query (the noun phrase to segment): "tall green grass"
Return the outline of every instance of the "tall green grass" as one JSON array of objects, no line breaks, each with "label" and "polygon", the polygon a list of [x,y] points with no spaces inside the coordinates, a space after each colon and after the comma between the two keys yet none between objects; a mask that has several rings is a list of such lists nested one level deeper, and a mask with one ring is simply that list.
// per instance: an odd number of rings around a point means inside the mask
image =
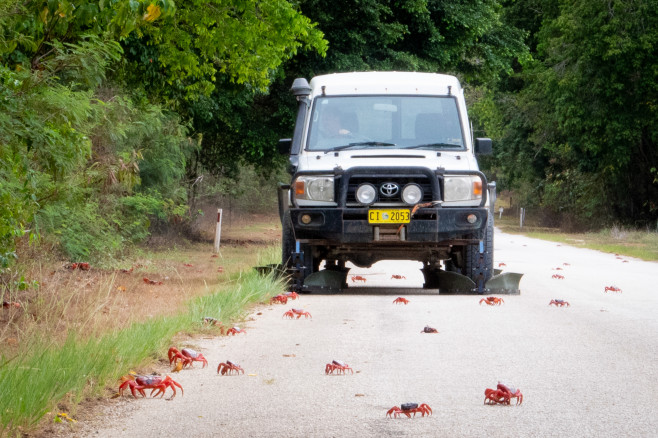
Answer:
[{"label": "tall green grass", "polygon": [[271,297],[281,292],[283,286],[271,275],[264,277],[259,275],[254,272],[245,275],[240,278],[235,288],[227,292],[198,297],[190,305],[190,314],[192,321],[200,321],[206,317],[210,317],[215,318],[224,323],[238,319],[241,313],[249,304],[260,301],[265,297]]},{"label": "tall green grass", "polygon": [[0,434],[13,434],[36,427],[48,412],[54,410],[61,401],[78,403],[87,396],[100,395],[105,386],[116,386],[118,378],[133,368],[165,356],[165,350],[177,333],[183,331],[195,331],[200,328],[203,316],[212,316],[228,324],[242,317],[249,305],[266,300],[283,290],[283,283],[273,275],[261,276],[254,270],[242,273],[231,288],[193,299],[186,310],[175,316],[151,318],[147,321],[133,324],[126,329],[85,340],[81,333],[71,332],[62,346],[42,346],[23,356],[10,359],[0,358]]}]

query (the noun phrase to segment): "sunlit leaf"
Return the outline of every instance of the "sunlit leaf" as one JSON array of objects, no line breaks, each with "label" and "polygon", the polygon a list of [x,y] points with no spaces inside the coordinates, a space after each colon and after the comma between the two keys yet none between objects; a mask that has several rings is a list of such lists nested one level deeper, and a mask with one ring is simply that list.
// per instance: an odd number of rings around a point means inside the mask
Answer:
[{"label": "sunlit leaf", "polygon": [[44,7],[39,16],[40,20],[45,24],[47,24],[49,11],[48,7]]},{"label": "sunlit leaf", "polygon": [[147,8],[147,12],[143,17],[144,21],[152,22],[156,20],[161,14],[161,10],[159,6],[152,4],[150,4]]}]

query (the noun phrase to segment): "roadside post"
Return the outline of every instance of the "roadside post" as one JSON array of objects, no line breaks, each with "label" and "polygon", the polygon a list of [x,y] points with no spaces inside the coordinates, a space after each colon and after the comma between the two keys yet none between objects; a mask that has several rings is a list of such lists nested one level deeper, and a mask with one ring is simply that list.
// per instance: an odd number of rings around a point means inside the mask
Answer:
[{"label": "roadside post", "polygon": [[520,208],[520,228],[523,228],[523,226],[525,218],[525,208]]},{"label": "roadside post", "polygon": [[214,251],[215,253],[219,253],[220,246],[221,228],[222,213],[222,209],[218,209],[217,214],[217,219],[215,236],[214,245]]}]

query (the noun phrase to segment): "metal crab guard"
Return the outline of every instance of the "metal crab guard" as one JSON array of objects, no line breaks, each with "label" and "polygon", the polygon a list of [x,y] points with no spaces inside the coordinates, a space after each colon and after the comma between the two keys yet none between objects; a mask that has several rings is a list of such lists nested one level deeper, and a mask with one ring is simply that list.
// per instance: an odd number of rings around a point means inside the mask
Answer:
[{"label": "metal crab guard", "polygon": [[502,273],[496,269],[496,274],[487,281],[483,287],[478,287],[475,282],[468,277],[454,272],[444,271],[439,271],[438,276],[438,287],[441,293],[456,294],[472,293],[483,294],[499,294],[516,295],[520,294],[519,284],[523,274],[510,272]]},{"label": "metal crab guard", "polygon": [[[520,294],[519,284],[523,274],[510,272],[502,273],[497,270],[496,274],[480,287],[467,276],[448,271],[438,271],[437,276],[437,283],[439,294],[493,294],[516,295]],[[327,293],[340,293],[345,286],[348,273],[332,270],[324,270],[309,275],[305,280],[303,285],[299,285],[301,291]],[[364,293],[371,288],[359,288]],[[397,293],[401,293],[400,289],[396,289]]]},{"label": "metal crab guard", "polygon": [[[486,294],[519,295],[520,291],[519,284],[523,274],[511,272],[503,272],[495,268],[494,275],[485,283],[476,284],[471,278],[455,272],[442,270],[437,272],[437,287],[439,294]],[[348,271],[331,270],[327,269],[316,272],[303,279],[303,252],[294,254],[297,262],[296,267],[289,270],[288,274],[291,279],[291,289],[296,292],[339,293],[346,287]],[[259,267],[259,272],[264,273],[271,271],[282,272],[280,265],[265,267]],[[420,289],[416,291],[409,291],[396,288],[397,293],[409,293],[420,292]],[[367,293],[371,288],[359,288],[360,292]],[[424,292],[435,293],[436,289],[432,292],[431,289]]]}]

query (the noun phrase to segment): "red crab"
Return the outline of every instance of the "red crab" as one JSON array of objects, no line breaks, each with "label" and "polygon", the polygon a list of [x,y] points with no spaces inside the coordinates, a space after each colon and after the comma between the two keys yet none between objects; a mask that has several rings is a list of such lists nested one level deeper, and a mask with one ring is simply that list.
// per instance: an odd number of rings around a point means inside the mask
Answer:
[{"label": "red crab", "polygon": [[608,291],[614,292],[618,292],[621,293],[622,291],[621,289],[615,286],[606,286],[604,290],[607,294]]},{"label": "red crab", "polygon": [[311,318],[312,318],[311,314],[307,312],[302,309],[294,309],[294,308],[284,313],[283,318],[293,319],[296,314],[296,319],[300,319],[302,317],[300,316],[305,316],[306,319]]},{"label": "red crab", "polygon": [[555,279],[564,279],[565,277],[561,275],[557,274],[552,275],[552,278]]},{"label": "red crab", "polygon": [[288,292],[287,292],[284,294],[288,299],[295,300],[299,298],[299,296],[296,292],[292,291]]},{"label": "red crab", "polygon": [[490,297],[482,298],[479,302],[480,306],[483,302],[488,305],[500,305],[504,303],[504,300],[501,298],[492,296],[488,296]]},{"label": "red crab", "polygon": [[244,329],[240,329],[240,328],[236,326],[229,329],[227,330],[226,334],[230,336],[231,335],[235,335],[239,333],[243,333],[246,334],[246,332]]},{"label": "red crab", "polygon": [[569,302],[559,299],[554,299],[549,303],[549,307],[550,305],[554,305],[557,307],[563,307],[565,306],[570,307],[570,306]]},{"label": "red crab", "polygon": [[516,404],[518,405],[522,404],[523,396],[520,389],[512,388],[500,382],[499,381],[496,389],[485,389],[485,397],[484,404],[505,404],[509,405],[512,398],[516,398]]},{"label": "red crab", "polygon": [[555,267],[557,268],[553,268],[553,270],[563,270],[563,268],[561,267]]},{"label": "red crab", "polygon": [[12,307],[19,308],[21,307],[20,303],[16,302],[4,301],[3,299],[2,306],[4,308],[8,308]]},{"label": "red crab", "polygon": [[565,262],[564,261],[563,266],[570,266],[570,263]]},{"label": "red crab", "polygon": [[217,369],[217,373],[222,375],[231,374],[234,370],[238,375],[241,371],[244,375],[244,370],[238,365],[228,360],[225,363],[223,362],[219,364]]},{"label": "red crab", "polygon": [[143,389],[152,389],[151,395],[156,392],[154,396],[157,397],[158,395],[163,396],[167,387],[171,387],[173,391],[172,399],[176,394],[176,385],[183,392],[183,387],[168,376],[164,377],[156,375],[138,375],[136,376],[130,375],[126,378],[122,379],[123,381],[119,387],[119,395],[121,396],[126,386],[130,387],[132,395],[136,398],[136,391],[140,393],[143,397],[147,397]]},{"label": "red crab", "polygon": [[278,303],[282,304],[286,304],[288,299],[287,295],[279,294],[271,298],[270,303],[271,304]]},{"label": "red crab", "polygon": [[428,326],[425,326],[421,333],[439,333],[436,329]]},{"label": "red crab", "polygon": [[398,297],[392,302],[395,304],[401,304],[399,303],[405,304],[405,305],[409,303],[409,300],[402,297]]},{"label": "red crab", "polygon": [[506,267],[507,265],[503,262],[502,262],[498,264],[498,267]]},{"label": "red crab", "polygon": [[406,277],[402,275],[399,275],[395,274],[391,276],[391,279],[406,279]]},{"label": "red crab", "polygon": [[427,414],[428,416],[432,414],[432,410],[427,404],[409,403],[405,403],[399,407],[395,406],[386,412],[386,416],[390,416],[392,418],[396,418],[404,413],[410,419],[412,412],[415,418],[416,413],[421,413],[423,417]]},{"label": "red crab", "polygon": [[361,276],[357,275],[355,276],[351,276],[351,280],[352,282],[361,281],[365,283],[367,279]]},{"label": "red crab", "polygon": [[350,371],[353,375],[353,371],[351,367],[343,362],[338,360],[334,360],[330,363],[326,364],[325,370],[325,374],[330,374],[334,372],[332,371],[337,371],[337,375],[341,373],[345,375],[346,371]]},{"label": "red crab", "polygon": [[152,285],[162,285],[163,283],[164,282],[160,281],[151,280],[146,277],[143,278],[144,283]]},{"label": "red crab", "polygon": [[183,367],[192,366],[194,361],[198,361],[203,363],[202,369],[208,365],[208,363],[204,356],[200,353],[192,349],[184,348],[180,351],[174,347],[171,347],[168,351],[168,356],[171,366],[176,360],[181,359]]}]

